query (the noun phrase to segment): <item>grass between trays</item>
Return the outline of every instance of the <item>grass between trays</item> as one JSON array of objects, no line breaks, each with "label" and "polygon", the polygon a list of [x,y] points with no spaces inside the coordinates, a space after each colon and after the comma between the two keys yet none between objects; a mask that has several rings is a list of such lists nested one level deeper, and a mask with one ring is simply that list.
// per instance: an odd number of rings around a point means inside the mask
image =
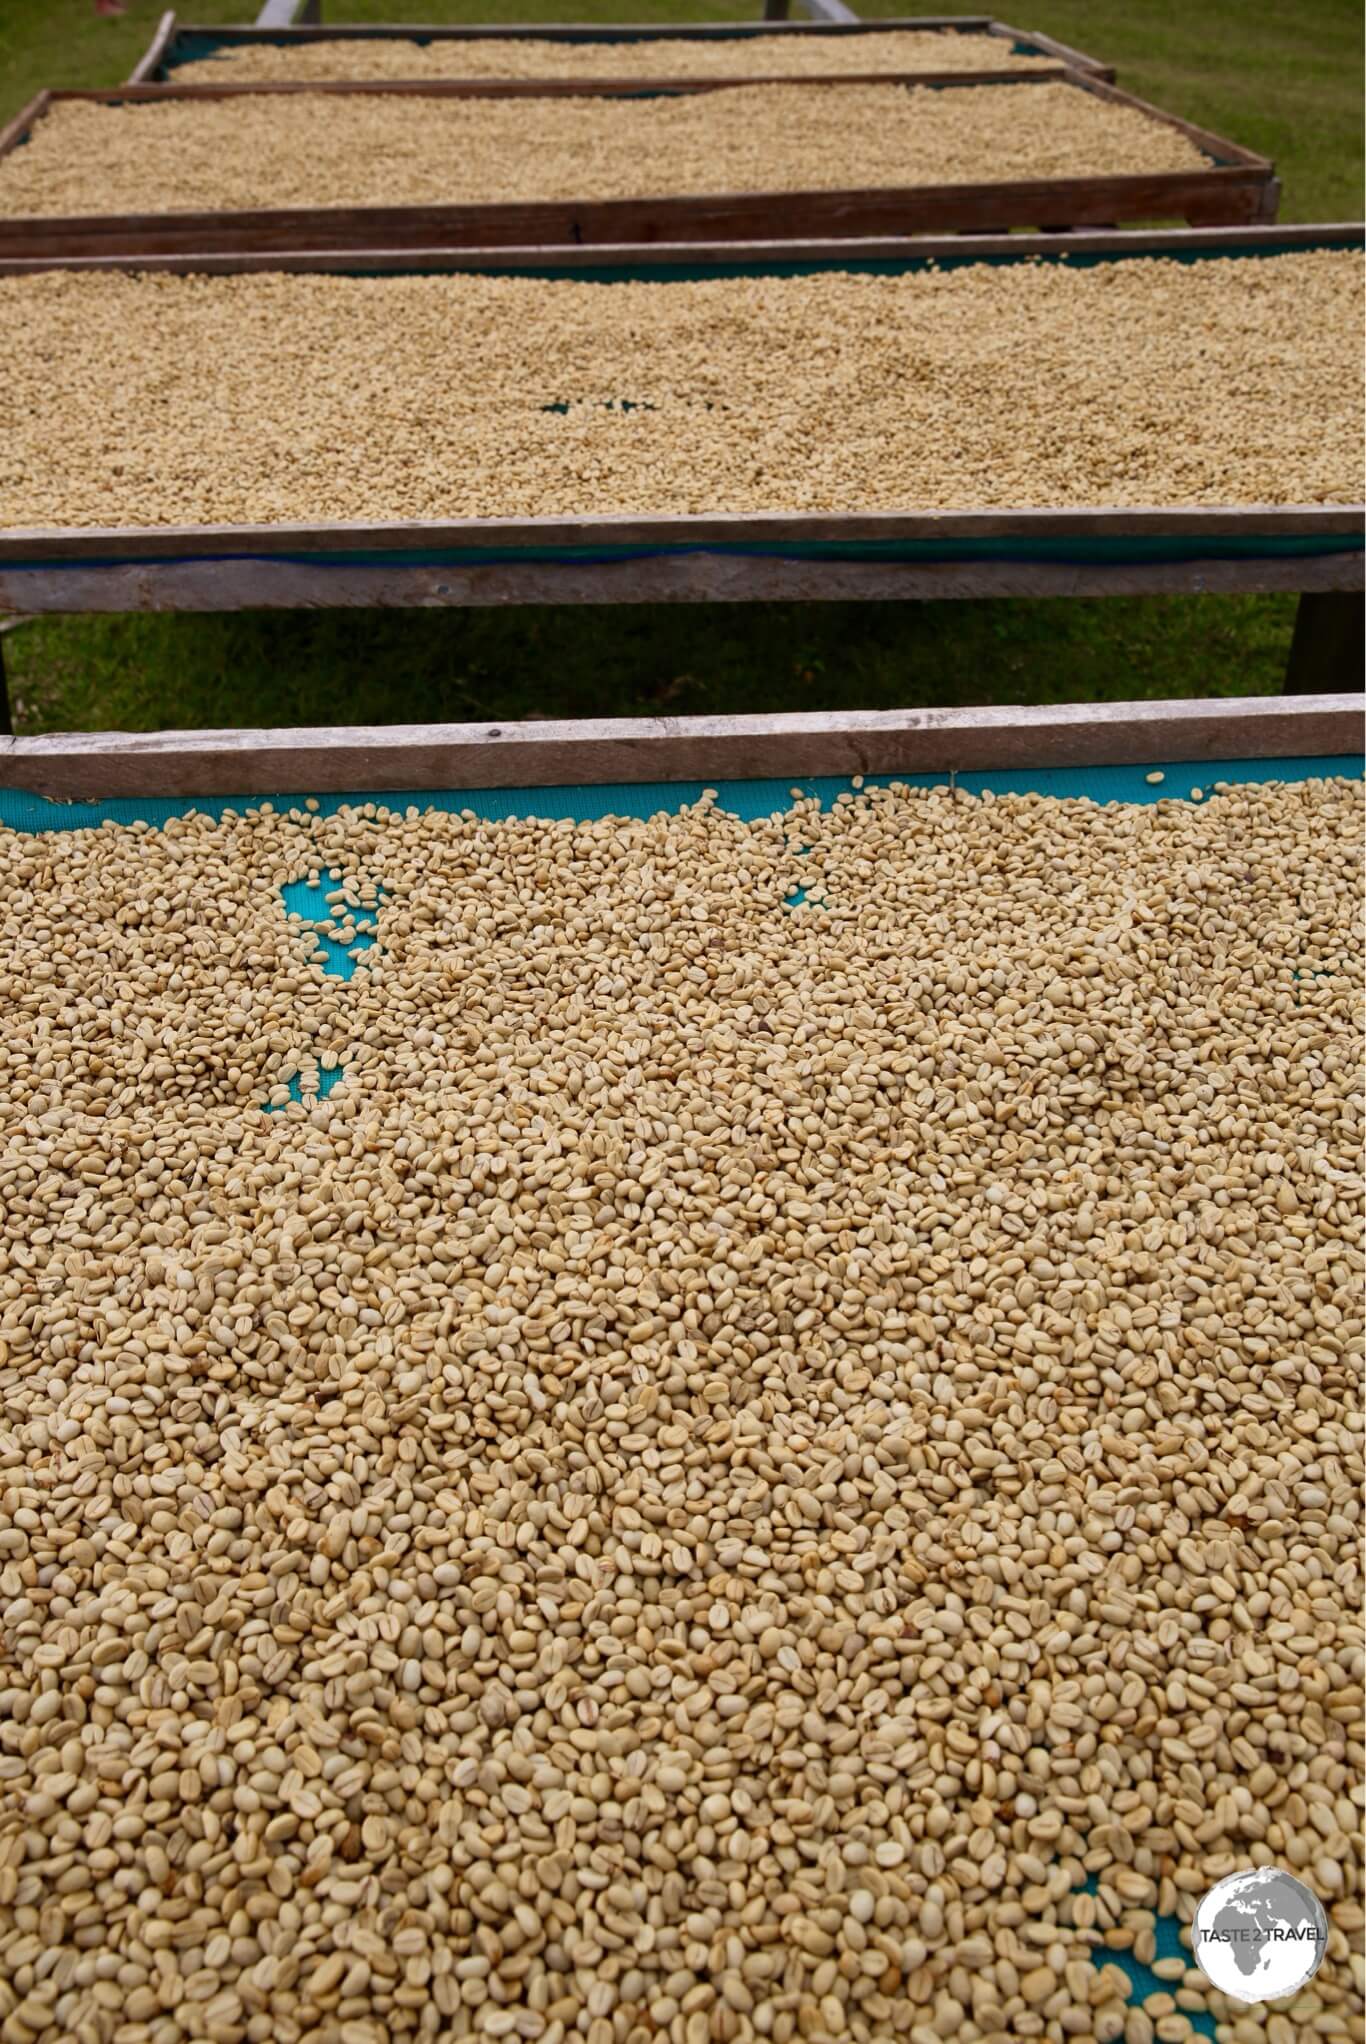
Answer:
[{"label": "grass between trays", "polygon": [[[1293,597],[787,606],[704,606],[87,617],[34,620],[2,638],[18,730],[167,728],[747,711],[1266,693],[1279,689],[1294,619]],[[1313,9],[1250,9],[1233,0],[1182,10],[1163,0],[1048,0],[1016,25],[1040,28],[1117,67],[1125,89],[1276,158],[1286,221],[1357,219],[1362,213],[1361,19],[1356,0],[1319,0]],[[93,0],[11,0],[0,14],[0,122],[44,85],[101,86],[122,81],[152,37],[161,0],[130,0],[122,17],[99,16]],[[730,0],[597,0],[591,9],[554,0],[424,0],[410,7],[376,0],[332,0],[331,17],[351,21],[755,19],[760,9]],[[252,18],[255,0],[185,0],[181,18],[207,24]],[[915,0],[869,0],[858,10],[870,18],[910,12]]]}]

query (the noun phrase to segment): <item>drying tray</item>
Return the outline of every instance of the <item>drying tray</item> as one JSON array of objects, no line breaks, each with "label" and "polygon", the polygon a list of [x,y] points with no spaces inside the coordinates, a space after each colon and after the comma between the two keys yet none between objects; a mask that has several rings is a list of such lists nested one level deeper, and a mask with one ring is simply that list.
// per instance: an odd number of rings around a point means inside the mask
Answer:
[{"label": "drying tray", "polygon": [[[1072,68],[1113,83],[1115,69],[1038,31],[1018,29],[989,17],[915,17],[829,23],[796,23],[773,20],[743,23],[391,25],[293,26],[197,26],[180,22],[173,11],[163,14],[150,45],[130,75],[129,84],[175,83],[178,69],[228,50],[261,45],[289,48],[321,43],[337,45],[339,82],[347,81],[344,66],[346,44],[382,42],[447,43],[533,41],[591,46],[658,43],[665,46],[657,79],[634,81],[638,90],[679,83],[668,74],[667,45],[682,40],[710,44],[783,38],[878,37],[897,32],[971,34],[995,40],[1011,53],[1052,60],[1057,70]],[[916,83],[950,82],[965,75],[959,70],[913,73]],[[974,83],[1017,74],[988,63],[971,75]],[[888,73],[839,73],[837,77],[876,82]],[[283,80],[283,90],[307,89]],[[570,89],[552,82],[549,90]],[[764,82],[757,73],[746,82]],[[582,82],[596,83],[586,71]]]},{"label": "drying tray", "polygon": [[[381,523],[0,531],[0,612],[678,601],[833,600],[1174,593],[1355,591],[1363,588],[1363,509],[1353,505],[1160,507],[843,514],[620,516]],[[927,264],[1054,262],[1243,259],[1299,250],[1360,248],[1361,228],[1346,226],[863,244],[614,251],[607,262],[560,250],[527,249],[479,256],[443,251],[399,258],[379,252],[271,257],[108,258],[80,264],[54,256],[0,264],[0,274],[59,268],[181,271],[320,270],[359,275],[475,269],[510,275],[576,276],[599,281],[798,274],[837,270],[899,275]]]},{"label": "drying tray", "polygon": [[[1104,225],[1169,218],[1204,227],[1275,221],[1280,189],[1270,160],[1130,96],[1090,73],[1006,74],[981,89],[1016,96],[1045,85],[1109,102],[1182,134],[1205,159],[1192,168],[1141,173],[859,188],[467,203],[269,207],[232,210],[175,210],[173,192],[164,211],[0,217],[0,256],[120,254],[472,249],[562,245],[574,250],[605,245],[731,243]],[[228,98],[256,92],[251,87],[130,85],[103,91],[41,92],[0,134],[0,158],[23,146],[55,105],[74,102],[112,106]],[[399,87],[367,82],[363,91],[410,107],[417,98],[502,97],[524,101],[528,153],[536,148],[536,101],[546,96],[540,81],[484,81]],[[640,83],[616,81],[595,87],[574,82],[573,95],[604,100],[642,97]],[[756,81],[692,80],[647,92],[725,92]],[[878,83],[947,91],[982,85],[969,74],[926,87],[923,78],[881,78]],[[804,78],[781,81],[806,94],[829,93],[853,82]],[[321,84],[308,91],[341,99],[340,122],[355,86]]]}]

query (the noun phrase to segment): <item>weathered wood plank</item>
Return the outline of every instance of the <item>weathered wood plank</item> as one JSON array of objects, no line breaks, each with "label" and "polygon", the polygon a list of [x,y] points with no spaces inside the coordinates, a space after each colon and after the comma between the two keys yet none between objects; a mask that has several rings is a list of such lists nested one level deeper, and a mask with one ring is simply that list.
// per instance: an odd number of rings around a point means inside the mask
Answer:
[{"label": "weathered wood plank", "polygon": [[1332,756],[1360,749],[1360,701],[1352,695],[901,711],[483,725],[194,732],[62,734],[0,740],[0,784],[59,799],[358,792],[811,777]]},{"label": "weathered wood plank", "polygon": [[1080,597],[1163,594],[1294,593],[1363,588],[1361,553],[1246,560],[1203,558],[1106,564],[1011,559],[898,563],[796,559],[778,553],[743,556],[706,549],[590,563],[575,561],[387,565],[336,558],[300,561],[262,556],[127,560],[101,565],[75,559],[25,567],[0,559],[0,614],[338,607],[383,608],[631,603],[955,600],[1009,597]]},{"label": "weathered wood plank", "polygon": [[984,259],[1035,260],[1042,256],[1071,260],[1079,256],[1203,253],[1361,247],[1364,229],[1352,223],[1283,225],[1270,232],[1264,224],[1152,230],[1077,230],[1062,241],[1054,233],[960,236],[851,237],[834,244],[828,241],[693,242],[685,247],[630,242],[595,252],[559,245],[514,245],[492,251],[427,247],[399,251],[374,248],[347,251],[213,252],[132,256],[112,250],[89,256],[66,256],[50,251],[0,259],[0,275],[34,273],[55,268],[221,274],[268,270],[293,272],[456,271],[518,268],[591,270],[594,263],[665,273],[671,266],[743,274],[762,264],[799,262],[838,267],[858,262],[974,261]]},{"label": "weathered wood plank", "polygon": [[[827,78],[776,73],[712,77],[594,78],[587,74],[573,78],[499,79],[424,78],[411,80],[383,79],[381,88],[368,79],[187,82],[170,87],[163,84],[128,85],[97,92],[55,91],[50,97],[95,100],[108,104],[154,104],[172,95],[177,102],[214,102],[246,97],[374,95],[379,88],[386,96],[435,99],[580,97],[633,99],[648,96],[689,96],[763,85],[891,85],[946,88],[963,84],[963,72],[901,73],[870,71]],[[970,73],[972,85],[1017,83],[1019,73],[1005,68]],[[1070,73],[1060,64],[1053,69],[1029,73],[1031,81],[1067,82]]]},{"label": "weathered wood plank", "polygon": [[[518,94],[540,97],[557,92],[583,98],[629,98],[657,92],[680,94],[697,90],[720,92],[746,90],[757,84],[779,84],[815,94],[846,85],[872,82],[912,89],[926,85],[929,73],[871,71],[863,74],[758,76],[753,74],[699,78],[658,77],[597,80],[589,78],[424,78],[413,80],[346,79],[289,81],[133,82],[106,88],[52,88],[43,93],[44,113],[60,103],[73,102],[111,107],[187,103],[265,96],[285,92],[327,98],[353,96],[358,92],[370,97],[444,98]],[[1042,71],[1001,70],[988,81],[1012,88],[1062,82],[1076,86],[1077,77],[1061,64]],[[943,90],[981,86],[982,73],[944,72]]]},{"label": "weathered wood plank", "polygon": [[64,258],[114,250],[128,255],[339,250],[375,247],[408,251],[430,246],[486,248],[560,243],[583,249],[643,243],[863,237],[955,229],[1000,230],[1047,221],[1076,227],[1127,218],[1182,217],[1194,209],[1210,224],[1257,222],[1264,211],[1265,177],[1242,166],[1205,171],[1162,173],[1111,179],[1035,180],[996,184],[787,193],[747,193],[593,201],[387,207],[350,207],[9,219],[0,221],[0,258],[40,252]]},{"label": "weathered wood plank", "polygon": [[97,559],[156,560],[192,553],[199,556],[339,554],[471,548],[694,547],[704,543],[753,546],[1015,540],[1027,547],[1047,541],[1161,538],[1184,542],[1281,537],[1324,541],[1360,535],[1364,508],[1355,505],[1251,506],[1033,509],[843,513],[753,513],[644,516],[629,513],[579,517],[500,518],[371,523],[331,522],[141,528],[0,529],[0,561]]}]

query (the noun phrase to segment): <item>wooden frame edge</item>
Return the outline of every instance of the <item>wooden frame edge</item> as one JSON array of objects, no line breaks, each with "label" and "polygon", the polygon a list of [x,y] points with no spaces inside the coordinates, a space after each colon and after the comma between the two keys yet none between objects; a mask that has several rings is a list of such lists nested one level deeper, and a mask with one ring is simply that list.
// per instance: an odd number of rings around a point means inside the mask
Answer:
[{"label": "wooden frame edge", "polygon": [[1263,171],[1269,178],[1275,170],[1272,160],[1152,104],[1110,82],[1088,73],[1073,71],[1068,80],[1073,86],[1109,103],[1123,106],[1160,125],[1174,129],[1183,135],[1198,149],[1215,160],[1215,167]]},{"label": "wooden frame edge", "polygon": [[[286,47],[315,42],[432,40],[445,41],[530,39],[568,41],[625,38],[710,41],[775,33],[786,35],[833,29],[865,34],[946,32],[1005,35],[1052,45],[1055,39],[1002,22],[987,14],[945,15],[870,17],[853,16],[833,21],[794,21],[789,19],[608,21],[436,22],[338,22],[281,24],[177,22],[178,35],[219,38],[225,43],[250,44],[268,38]],[[1098,68],[1095,60],[1069,52],[1068,68]]]},{"label": "wooden frame edge", "polygon": [[162,14],[152,40],[127,81],[130,86],[154,81],[156,72],[163,62],[168,48],[175,36],[177,19],[174,10],[168,10]]},{"label": "wooden frame edge", "polygon": [[810,87],[888,85],[908,88],[947,89],[962,85],[1011,85],[1026,76],[1030,83],[1073,81],[1075,75],[1059,61],[1056,65],[1024,74],[1011,70],[929,73],[738,74],[714,77],[595,77],[515,79],[464,78],[280,80],[200,82],[129,81],[120,87],[93,89],[57,89],[50,94],[51,101],[78,100],[109,105],[154,105],[160,103],[214,103],[247,97],[352,96],[432,99],[641,98],[651,96],[696,96],[744,87],[801,85]]},{"label": "wooden frame edge", "polygon": [[673,195],[586,201],[527,201],[400,207],[320,207],[131,215],[11,216],[0,220],[0,259],[22,258],[34,252],[70,257],[109,252],[131,257],[201,253],[291,254],[314,249],[342,253],[377,245],[401,253],[431,244],[489,250],[525,245],[527,238],[572,249],[584,257],[628,244],[631,236],[681,247],[722,239],[747,247],[763,231],[780,240],[864,240],[896,233],[1001,232],[1054,220],[1071,228],[1127,218],[1198,219],[1209,224],[1252,225],[1265,223],[1275,179],[1266,171],[1246,165],[1211,165],[1208,169],[1073,180],[1010,181],[1002,184]]},{"label": "wooden frame edge", "polygon": [[46,112],[53,96],[52,90],[44,88],[37,94],[7,123],[0,130],[0,159],[18,147],[31,130]]},{"label": "wooden frame edge", "polygon": [[[877,83],[904,88],[968,89],[989,83],[1010,88],[1061,82],[1084,90],[1091,82],[1060,63],[1035,72],[1003,70],[987,77],[979,72],[758,75],[740,74],[702,78],[556,79],[333,79],[290,82],[249,80],[241,83],[135,82],[96,88],[59,87],[46,89],[44,112],[63,103],[73,102],[114,107],[206,102],[245,97],[267,97],[283,93],[319,97],[367,97],[374,98],[531,97],[636,98],[646,95],[735,91],[757,86],[795,86],[815,91]],[[1164,125],[1181,124],[1178,116],[1156,115]]]},{"label": "wooden frame edge", "polygon": [[816,543],[1038,541],[1144,537],[1214,541],[1251,535],[1330,539],[1361,533],[1366,506],[1352,504],[1236,505],[1221,506],[1033,507],[941,511],[785,512],[656,515],[623,513],[384,522],[326,521],[262,524],[103,528],[0,528],[0,565],[85,560],[106,564],[169,561],[188,557],[226,559],[331,555],[343,561],[353,554],[477,549],[607,547],[662,550],[737,545],[774,550]]},{"label": "wooden frame edge", "polygon": [[534,266],[540,268],[650,267],[805,262],[976,260],[1004,257],[1019,261],[1042,255],[1066,259],[1095,255],[1127,255],[1209,250],[1360,248],[1366,236],[1366,227],[1347,222],[1260,224],[1122,230],[1080,229],[1063,236],[1046,233],[961,236],[940,234],[782,241],[663,243],[606,243],[584,246],[510,244],[497,249],[456,249],[434,246],[402,250],[380,249],[214,252],[142,255],[116,252],[74,256],[51,252],[0,258],[0,276],[34,274],[54,269],[173,273],[237,274],[246,271],[409,271],[422,268],[453,271]]},{"label": "wooden frame edge", "polygon": [[[400,41],[422,37],[439,41],[530,39],[560,41],[587,40],[589,31],[606,29],[641,40],[727,40],[741,30],[743,39],[775,31],[780,33],[813,28],[857,28],[866,34],[937,32],[986,35],[1034,45],[1042,54],[1055,55],[1060,66],[1114,81],[1115,68],[1040,31],[1022,29],[988,16],[920,16],[865,20],[846,10],[803,23],[771,16],[752,22],[720,23],[689,22],[464,24],[444,23],[291,25],[282,23],[203,26],[191,23],[176,23],[169,36],[218,36],[224,43],[248,46],[266,36],[286,38],[284,46],[317,42]],[[145,56],[129,82],[151,75]],[[164,59],[166,45],[158,35],[157,65]]]},{"label": "wooden frame edge", "polygon": [[749,560],[704,547],[632,562],[408,566],[356,565],[341,560],[300,565],[268,557],[232,563],[196,557],[164,562],[88,566],[78,561],[13,568],[0,564],[0,614],[328,608],[368,609],[705,603],[894,602],[949,601],[1010,597],[1088,599],[1125,595],[1320,594],[1362,591],[1362,552],[1248,560],[1201,556],[1176,561],[1100,564],[1024,560],[917,563],[811,562],[775,553]]},{"label": "wooden frame edge", "polygon": [[1099,78],[1104,82],[1114,84],[1116,75],[1115,67],[1074,48],[1045,32],[1031,29],[1016,29],[1006,24],[998,24],[1018,39],[1027,41],[1035,45],[1042,51],[1055,56],[1071,70]]},{"label": "wooden frame edge", "polygon": [[60,800],[330,793],[815,777],[1103,765],[1139,765],[1349,755],[1361,751],[1362,698],[1326,695],[725,717],[248,731],[62,734],[0,740],[0,785]]}]

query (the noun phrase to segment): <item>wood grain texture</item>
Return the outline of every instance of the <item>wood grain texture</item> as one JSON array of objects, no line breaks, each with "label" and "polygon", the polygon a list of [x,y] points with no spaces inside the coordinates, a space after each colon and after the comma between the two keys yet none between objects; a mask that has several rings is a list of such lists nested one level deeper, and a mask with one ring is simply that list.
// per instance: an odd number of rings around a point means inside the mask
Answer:
[{"label": "wood grain texture", "polygon": [[1084,564],[1015,560],[907,564],[791,559],[779,555],[739,556],[704,550],[611,562],[386,565],[346,560],[300,562],[262,556],[136,560],[99,564],[76,560],[20,567],[0,558],[0,614],[152,611],[224,611],[238,609],[475,607],[571,604],[964,600],[1020,596],[1086,598],[1162,594],[1295,593],[1363,588],[1361,553],[1273,559]]},{"label": "wood grain texture", "polygon": [[1013,540],[1024,546],[1062,540],[1168,539],[1188,545],[1204,540],[1258,541],[1271,537],[1326,542],[1361,537],[1363,507],[1355,505],[1251,506],[1033,509],[840,513],[762,513],[653,516],[618,514],[371,523],[327,522],[142,528],[0,529],[0,561],[59,560],[164,560],[178,556],[348,554],[442,549],[614,547],[691,549],[704,544],[791,547],[815,543],[972,542]]},{"label": "wood grain texture", "polygon": [[61,800],[356,792],[813,777],[1334,756],[1361,749],[1361,698],[1345,695],[1020,707],[483,725],[196,732],[63,734],[0,740],[0,784]]},{"label": "wood grain texture", "polygon": [[977,228],[998,231],[1048,222],[1069,226],[1198,214],[1203,225],[1256,223],[1265,216],[1267,178],[1243,166],[1123,177],[798,193],[753,193],[575,202],[500,203],[466,206],[296,208],[238,212],[11,218],[0,221],[0,259],[40,253],[59,258],[97,254],[280,253],[376,248],[409,253],[422,248],[498,248],[537,244],[599,249],[635,243],[686,245],[708,242],[861,238]]},{"label": "wood grain texture", "polygon": [[589,251],[561,246],[514,245],[494,251],[426,247],[400,251],[372,248],[347,251],[211,252],[133,256],[108,249],[89,256],[65,256],[49,250],[0,259],[0,274],[30,274],[56,268],[220,274],[273,270],[291,272],[458,271],[574,268],[591,274],[594,264],[651,271],[712,269],[718,274],[745,274],[761,264],[798,262],[836,268],[855,262],[904,263],[983,259],[1034,260],[1043,255],[1068,258],[1102,255],[1197,254],[1360,248],[1366,228],[1350,223],[1284,225],[1270,232],[1265,224],[1152,230],[1069,230],[1064,244],[1056,231],[1013,235],[860,237],[831,241],[694,242],[684,246],[626,243]]}]

